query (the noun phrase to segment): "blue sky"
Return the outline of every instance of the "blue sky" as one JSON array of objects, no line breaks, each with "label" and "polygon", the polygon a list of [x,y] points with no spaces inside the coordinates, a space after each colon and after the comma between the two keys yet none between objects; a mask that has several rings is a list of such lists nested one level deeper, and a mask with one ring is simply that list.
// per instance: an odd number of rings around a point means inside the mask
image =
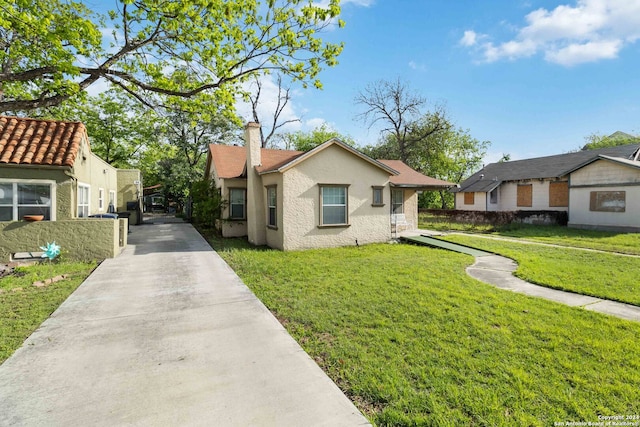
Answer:
[{"label": "blue sky", "polygon": [[362,110],[352,101],[358,91],[375,80],[400,78],[410,87],[428,99],[431,104],[444,103],[451,118],[458,127],[468,128],[474,137],[492,143],[485,159],[487,163],[495,161],[505,152],[515,159],[557,154],[573,150],[584,144],[584,137],[592,133],[610,134],[617,130],[640,134],[640,41],[640,0],[583,0],[579,1],[495,0],[351,0],[342,2],[342,16],[347,26],[324,34],[325,40],[346,42],[337,67],[324,70],[320,75],[324,90],[296,88],[286,117],[301,117],[301,123],[290,128],[307,130],[323,122],[343,133],[354,137],[360,145],[374,144],[379,138],[378,129],[369,129],[354,117]]}]

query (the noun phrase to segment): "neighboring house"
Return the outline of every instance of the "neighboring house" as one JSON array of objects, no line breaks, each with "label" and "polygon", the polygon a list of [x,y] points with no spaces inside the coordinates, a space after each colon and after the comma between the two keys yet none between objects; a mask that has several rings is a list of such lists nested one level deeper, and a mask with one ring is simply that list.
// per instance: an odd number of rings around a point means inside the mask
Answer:
[{"label": "neighboring house", "polygon": [[139,170],[119,170],[110,165],[91,152],[86,127],[81,123],[0,116],[0,221],[19,221],[24,215],[43,214],[45,220],[53,221],[74,218],[81,218],[96,214],[127,210],[127,202],[138,201],[141,177]]},{"label": "neighboring house", "polygon": [[[459,210],[482,211],[568,211],[569,225],[575,226],[632,228],[638,226],[638,219],[633,220],[632,211],[637,219],[637,187],[640,177],[637,167],[640,153],[640,144],[626,145],[509,162],[502,162],[489,164],[466,180],[455,191],[455,207]],[[612,211],[605,213],[598,211],[599,207],[585,202],[585,197],[603,197],[608,200],[609,195],[593,196],[587,194],[597,193],[596,188],[600,188],[606,193],[613,191],[629,193],[625,203],[632,203],[625,208],[627,215],[617,215]],[[592,172],[601,169],[608,172]]]},{"label": "neighboring house", "polygon": [[336,139],[330,140],[307,152],[260,149],[260,128],[258,123],[248,123],[245,129],[245,147],[219,145],[211,144],[208,156],[205,177],[214,181],[229,205],[223,210],[222,232],[224,237],[247,236],[251,243],[286,250],[361,244],[388,241],[399,227],[416,227],[418,218],[418,195],[420,191],[448,188],[454,184],[424,176],[400,161],[392,160],[375,160]]}]

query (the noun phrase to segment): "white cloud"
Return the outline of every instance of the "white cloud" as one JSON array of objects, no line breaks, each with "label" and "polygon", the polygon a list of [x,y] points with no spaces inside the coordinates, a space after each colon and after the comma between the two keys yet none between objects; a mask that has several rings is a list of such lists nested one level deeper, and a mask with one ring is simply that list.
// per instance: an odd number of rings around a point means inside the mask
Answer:
[{"label": "white cloud", "polygon": [[477,34],[476,32],[471,30],[466,30],[468,31],[465,31],[463,36],[460,41],[460,44],[464,46],[469,47],[476,45],[477,41]]},{"label": "white cloud", "polygon": [[557,63],[566,66],[573,66],[581,63],[592,62],[602,59],[612,59],[616,57],[623,43],[619,40],[612,41],[592,42],[581,44],[572,44],[556,51],[546,52],[545,57],[548,61]]},{"label": "white cloud", "polygon": [[426,66],[424,64],[418,63],[412,60],[408,62],[408,66],[413,70],[421,71],[425,71],[426,70]]},{"label": "white cloud", "polygon": [[533,11],[525,16],[526,25],[516,29],[516,36],[511,40],[499,43],[487,42],[482,43],[478,41],[489,36],[469,30],[465,31],[460,41],[461,45],[472,48],[480,53],[485,62],[492,62],[505,59],[513,60],[528,57],[541,52],[547,61],[567,66],[607,59],[616,58],[625,45],[633,43],[640,38],[640,0],[578,0],[572,5],[560,5],[551,10],[541,8]]},{"label": "white cloud", "polygon": [[320,127],[324,124],[327,123],[325,119],[319,118],[310,118],[312,119],[305,120],[304,125],[309,129],[314,129]]}]

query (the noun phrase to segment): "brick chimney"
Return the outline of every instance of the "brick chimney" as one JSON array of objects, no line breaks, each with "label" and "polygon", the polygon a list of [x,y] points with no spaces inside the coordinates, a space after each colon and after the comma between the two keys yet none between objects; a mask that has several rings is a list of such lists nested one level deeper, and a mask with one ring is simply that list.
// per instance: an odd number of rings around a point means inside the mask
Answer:
[{"label": "brick chimney", "polygon": [[263,188],[262,180],[255,167],[261,165],[261,150],[260,123],[250,122],[245,127],[246,166],[247,178],[247,233],[249,242],[254,245],[262,245],[266,244],[266,219],[264,187]]}]

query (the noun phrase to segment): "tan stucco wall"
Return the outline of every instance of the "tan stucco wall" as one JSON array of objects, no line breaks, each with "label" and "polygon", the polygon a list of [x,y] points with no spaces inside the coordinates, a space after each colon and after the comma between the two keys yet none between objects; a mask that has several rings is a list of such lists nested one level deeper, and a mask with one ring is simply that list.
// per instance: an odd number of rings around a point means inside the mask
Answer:
[{"label": "tan stucco wall", "polygon": [[33,180],[38,181],[56,181],[55,214],[55,220],[70,219],[75,212],[73,208],[75,199],[72,178],[66,174],[64,168],[46,168],[27,166],[14,166],[2,165],[0,168],[0,179],[19,180],[29,181]]},{"label": "tan stucco wall", "polygon": [[[604,160],[599,160],[571,174],[570,195],[569,226],[578,227],[617,229],[623,230],[627,228],[631,231],[640,231],[640,169],[625,166]],[[590,212],[590,195],[591,191],[625,191],[626,212]],[[576,188],[575,186],[586,186]],[[613,185],[603,186],[607,184]]]},{"label": "tan stucco wall", "polygon": [[[283,173],[283,199],[282,232],[284,237],[282,249],[289,250],[310,248],[355,245],[357,239],[359,244],[388,241],[391,236],[390,211],[388,203],[383,207],[372,207],[372,185],[385,187],[385,194],[389,194],[389,174],[336,146],[331,146]],[[319,184],[342,184],[349,185],[348,193],[349,227],[318,228],[320,211],[320,195]]]},{"label": "tan stucco wall", "polygon": [[418,194],[415,190],[411,189],[403,189],[404,195],[404,209],[405,217],[408,223],[412,224],[413,228],[418,228]]},{"label": "tan stucco wall", "polygon": [[[221,230],[223,237],[238,237],[247,236],[247,221],[228,220],[230,213],[228,203],[222,213]],[[244,179],[217,179],[216,184],[221,190],[222,198],[228,202],[230,197],[229,190],[231,188],[246,188],[248,182]]]},{"label": "tan stucco wall", "polygon": [[265,224],[268,224],[268,210],[266,209],[267,195],[267,186],[276,185],[276,211],[277,229],[270,228],[265,226],[266,232],[266,244],[272,248],[283,249],[284,247],[284,237],[283,232],[284,228],[283,223],[283,199],[284,195],[283,180],[283,175],[278,173],[271,174],[262,175],[263,189],[264,193],[263,198],[265,201]]},{"label": "tan stucco wall", "polygon": [[136,224],[140,222],[139,218],[137,216],[138,213],[142,214],[142,191],[143,185],[141,173],[138,169],[117,169],[117,202],[116,211],[126,211],[127,202],[138,201],[138,209],[137,213],[132,212],[131,216],[129,219],[130,224]]},{"label": "tan stucco wall", "polygon": [[68,259],[85,260],[103,259],[117,256],[120,252],[120,221],[105,219],[78,219],[72,220],[29,222],[18,221],[14,222],[0,222],[0,262],[8,262],[12,254],[18,252],[37,252],[41,251],[40,247],[53,242],[60,245],[63,256]]}]

